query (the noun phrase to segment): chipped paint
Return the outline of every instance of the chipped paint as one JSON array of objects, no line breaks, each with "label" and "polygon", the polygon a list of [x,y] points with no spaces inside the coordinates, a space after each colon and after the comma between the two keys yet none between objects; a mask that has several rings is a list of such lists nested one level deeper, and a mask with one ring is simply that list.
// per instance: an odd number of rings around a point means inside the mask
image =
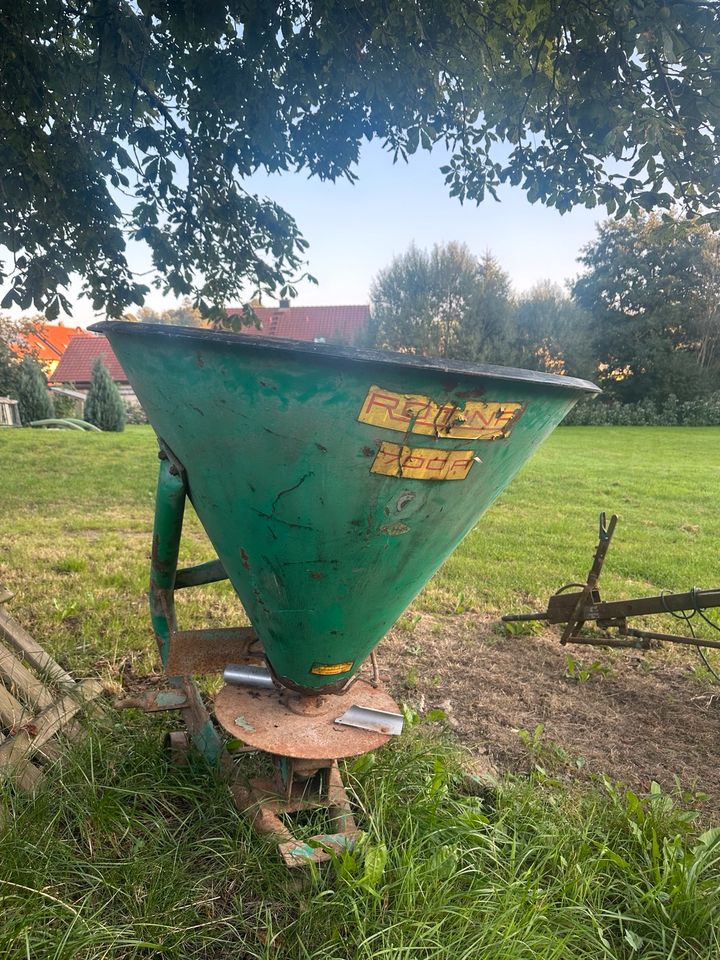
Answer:
[{"label": "chipped paint", "polygon": [[398,522],[394,523],[386,524],[380,526],[380,531],[391,536],[399,536],[409,532],[410,528],[408,525],[402,522]]},{"label": "chipped paint", "polygon": [[234,717],[235,725],[248,732],[254,732],[254,727],[241,715]]},{"label": "chipped paint", "polygon": [[159,708],[164,709],[171,709],[176,707],[185,706],[187,698],[184,693],[179,691],[158,691],[154,698]]},{"label": "chipped paint", "polygon": [[491,402],[471,400],[437,403],[427,396],[416,394],[401,394],[372,385],[368,392],[358,417],[358,421],[387,429],[441,437],[480,440],[492,440],[509,436],[511,429],[523,412],[523,405],[518,401]]}]

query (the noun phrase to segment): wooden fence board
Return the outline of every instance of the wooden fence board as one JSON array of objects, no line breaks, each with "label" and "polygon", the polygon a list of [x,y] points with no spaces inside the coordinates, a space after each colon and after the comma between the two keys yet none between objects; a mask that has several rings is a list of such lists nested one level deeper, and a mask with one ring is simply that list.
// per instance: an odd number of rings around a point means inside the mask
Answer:
[{"label": "wooden fence board", "polygon": [[102,692],[102,684],[96,680],[75,681],[1,605],[12,594],[0,585],[0,774],[6,775],[15,786],[25,790],[33,790],[43,775],[43,765],[60,759],[65,739],[76,739],[82,732],[82,727],[74,715]]},{"label": "wooden fence board", "polygon": [[12,728],[21,723],[31,715],[30,711],[0,683],[0,723],[7,728]]},{"label": "wooden fence board", "polygon": [[72,694],[67,694],[55,703],[52,703],[14,735],[6,739],[0,746],[0,767],[16,764],[28,758],[31,751],[41,746],[47,741],[88,702],[97,697],[102,690],[102,685],[97,680],[85,680],[75,686]]},{"label": "wooden fence board", "polygon": [[72,676],[59,666],[21,625],[0,606],[0,634],[5,640],[21,657],[38,670],[40,674],[56,682],[67,683],[74,683]]},{"label": "wooden fence board", "polygon": [[48,707],[53,703],[53,698],[47,687],[28,670],[7,648],[0,644],[0,675],[11,685],[21,689],[31,703],[41,709]]}]

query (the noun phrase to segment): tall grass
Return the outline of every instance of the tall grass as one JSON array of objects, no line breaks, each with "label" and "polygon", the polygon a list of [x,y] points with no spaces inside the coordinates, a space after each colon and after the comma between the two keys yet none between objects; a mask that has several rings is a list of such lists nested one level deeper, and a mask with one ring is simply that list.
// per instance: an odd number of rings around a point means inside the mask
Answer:
[{"label": "tall grass", "polygon": [[45,790],[32,800],[6,794],[0,856],[0,958],[87,958],[297,958],[303,960],[432,958],[452,960],[558,958],[708,958],[720,956],[720,828],[696,836],[693,818],[658,790],[643,798],[601,782],[594,792],[573,793],[538,770],[534,777],[468,791],[460,755],[428,727],[415,728],[390,747],[354,762],[345,773],[365,836],[357,848],[325,868],[299,874],[286,871],[269,842],[255,834],[233,808],[222,782],[206,769],[170,769],[161,753],[158,722],[137,717],[125,723],[102,719],[84,750],[70,756]]}]

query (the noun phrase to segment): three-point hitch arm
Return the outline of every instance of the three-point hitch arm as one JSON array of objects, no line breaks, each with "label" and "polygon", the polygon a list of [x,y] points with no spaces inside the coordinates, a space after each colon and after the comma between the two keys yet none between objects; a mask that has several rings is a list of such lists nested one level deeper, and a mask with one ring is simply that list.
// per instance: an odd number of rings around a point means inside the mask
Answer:
[{"label": "three-point hitch arm", "polygon": [[[599,590],[599,578],[619,518],[613,514],[607,524],[605,513],[600,513],[599,538],[592,564],[585,583],[570,583],[560,588],[549,600],[546,611],[524,614],[510,614],[502,617],[503,622],[544,621],[550,624],[565,624],[560,642],[599,646],[649,648],[653,640],[720,649],[720,640],[715,640],[633,628],[628,626],[628,618],[662,614],[670,614],[687,622],[695,613],[716,630],[720,628],[702,613],[707,609],[720,607],[720,588],[701,590],[695,587],[684,593],[670,593],[634,599],[614,601],[602,601]],[[588,624],[599,628],[604,634],[589,632],[586,628]],[[611,630],[615,635],[607,635]]]}]

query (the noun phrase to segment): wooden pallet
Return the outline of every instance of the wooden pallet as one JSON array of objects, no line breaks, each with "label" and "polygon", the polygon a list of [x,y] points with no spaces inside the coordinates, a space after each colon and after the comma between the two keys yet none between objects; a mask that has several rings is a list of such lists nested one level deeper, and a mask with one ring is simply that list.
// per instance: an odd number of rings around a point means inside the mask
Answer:
[{"label": "wooden pallet", "polygon": [[74,739],[81,733],[81,727],[74,718],[79,711],[102,692],[102,686],[98,680],[76,681],[50,657],[34,639],[2,606],[2,602],[13,595],[0,583],[0,778],[11,778],[14,784],[31,791],[42,777],[44,765],[57,759],[62,751],[62,739]]}]

